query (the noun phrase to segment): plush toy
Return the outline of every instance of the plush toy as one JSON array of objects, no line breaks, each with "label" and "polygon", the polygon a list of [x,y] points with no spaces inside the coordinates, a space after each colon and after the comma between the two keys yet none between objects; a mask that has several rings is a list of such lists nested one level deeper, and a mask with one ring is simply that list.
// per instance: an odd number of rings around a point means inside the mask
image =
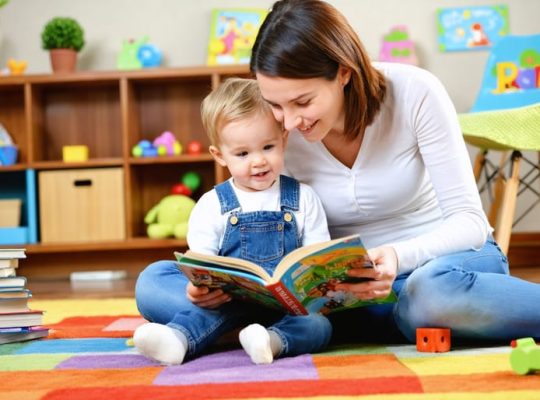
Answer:
[{"label": "plush toy", "polygon": [[156,205],[149,210],[145,217],[145,223],[149,225],[147,229],[147,233],[150,238],[162,239],[172,236],[183,240],[187,234],[187,229],[189,216],[195,204],[195,200],[183,195],[169,195],[165,197]]}]

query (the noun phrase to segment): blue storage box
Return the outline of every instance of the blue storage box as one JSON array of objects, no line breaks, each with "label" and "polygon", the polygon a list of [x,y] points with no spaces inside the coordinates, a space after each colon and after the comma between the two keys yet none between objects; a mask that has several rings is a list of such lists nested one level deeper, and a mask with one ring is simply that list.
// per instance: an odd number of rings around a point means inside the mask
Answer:
[{"label": "blue storage box", "polygon": [[15,245],[22,244],[31,243],[32,241],[29,236],[29,231],[28,227],[14,227],[12,228],[0,228],[0,244],[4,245]]}]

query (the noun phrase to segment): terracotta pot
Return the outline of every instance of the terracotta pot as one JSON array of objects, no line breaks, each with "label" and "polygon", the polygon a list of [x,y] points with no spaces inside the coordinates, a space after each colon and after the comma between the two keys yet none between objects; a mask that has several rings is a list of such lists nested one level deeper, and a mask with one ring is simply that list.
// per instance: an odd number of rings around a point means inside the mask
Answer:
[{"label": "terracotta pot", "polygon": [[76,68],[77,56],[77,52],[72,49],[51,49],[50,52],[50,57],[52,69],[54,73],[65,73],[74,72]]}]

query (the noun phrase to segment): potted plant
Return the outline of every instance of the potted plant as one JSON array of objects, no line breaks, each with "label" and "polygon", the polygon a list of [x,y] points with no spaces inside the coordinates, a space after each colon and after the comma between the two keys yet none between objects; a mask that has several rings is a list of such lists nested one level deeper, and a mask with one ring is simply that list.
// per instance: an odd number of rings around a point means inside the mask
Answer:
[{"label": "potted plant", "polygon": [[53,72],[72,72],[76,69],[77,53],[81,50],[84,45],[84,32],[80,25],[75,19],[67,17],[55,17],[46,24],[41,34],[42,44],[42,48],[50,51],[50,55]]}]

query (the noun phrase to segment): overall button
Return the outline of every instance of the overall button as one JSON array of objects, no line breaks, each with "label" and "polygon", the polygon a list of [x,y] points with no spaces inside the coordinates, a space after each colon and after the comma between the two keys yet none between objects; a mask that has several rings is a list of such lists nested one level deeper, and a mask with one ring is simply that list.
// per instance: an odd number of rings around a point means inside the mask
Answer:
[{"label": "overall button", "polygon": [[235,215],[231,216],[229,222],[230,220],[231,225],[236,225],[238,223],[238,219],[237,216],[233,216]]},{"label": "overall button", "polygon": [[284,216],[284,220],[287,222],[291,222],[292,220],[292,215],[289,213],[285,213]]}]

